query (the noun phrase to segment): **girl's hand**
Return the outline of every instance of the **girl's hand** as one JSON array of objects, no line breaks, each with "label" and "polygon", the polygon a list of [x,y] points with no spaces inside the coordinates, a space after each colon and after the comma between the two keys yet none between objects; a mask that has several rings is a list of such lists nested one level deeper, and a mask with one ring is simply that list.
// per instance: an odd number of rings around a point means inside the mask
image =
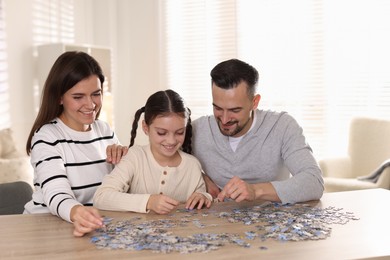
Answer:
[{"label": "girl's hand", "polygon": [[71,210],[71,220],[74,224],[74,228],[73,235],[77,237],[81,237],[87,233],[88,233],[98,228],[100,228],[104,226],[103,222],[103,218],[100,215],[97,209],[92,207],[87,207],[80,205],[75,205]]},{"label": "girl's hand", "polygon": [[148,201],[147,206],[147,210],[151,210],[159,214],[167,214],[171,212],[179,203],[179,202],[167,196],[159,194],[153,194],[155,195],[151,195]]},{"label": "girl's hand", "polygon": [[110,163],[115,164],[119,163],[120,159],[127,154],[128,150],[128,147],[117,144],[115,144],[107,146],[106,151],[107,158],[106,161]]},{"label": "girl's hand", "polygon": [[208,208],[210,208],[212,202],[204,195],[200,193],[195,193],[197,192],[193,193],[187,201],[186,204],[186,209],[193,209],[196,207],[197,209],[201,209],[204,205]]}]

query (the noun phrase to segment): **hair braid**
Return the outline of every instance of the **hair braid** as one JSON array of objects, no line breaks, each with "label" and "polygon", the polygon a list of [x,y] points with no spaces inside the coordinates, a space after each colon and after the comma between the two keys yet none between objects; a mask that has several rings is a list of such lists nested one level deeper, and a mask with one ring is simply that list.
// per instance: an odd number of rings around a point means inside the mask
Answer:
[{"label": "hair braid", "polygon": [[188,108],[186,108],[188,115],[188,120],[187,124],[186,129],[185,139],[182,146],[182,150],[187,153],[190,154],[192,154],[192,146],[191,142],[192,138],[192,132],[191,115],[191,110]]},{"label": "hair braid", "polygon": [[143,108],[138,109],[135,114],[134,119],[132,126],[130,142],[129,148],[130,147],[134,145],[134,141],[136,137],[137,134],[138,122],[140,118],[141,114],[145,112],[145,107],[141,107]]}]

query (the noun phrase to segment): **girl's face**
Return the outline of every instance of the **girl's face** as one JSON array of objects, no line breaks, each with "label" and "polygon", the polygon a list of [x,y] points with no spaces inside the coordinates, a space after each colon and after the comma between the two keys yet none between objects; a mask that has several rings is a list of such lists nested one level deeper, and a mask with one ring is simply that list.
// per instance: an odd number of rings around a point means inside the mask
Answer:
[{"label": "girl's face", "polygon": [[60,118],[67,126],[77,131],[85,131],[89,130],[89,126],[95,121],[96,115],[101,108],[102,104],[102,94],[101,83],[99,79],[96,75],[93,75],[79,82],[74,86],[70,89],[62,96],[60,105],[63,105],[63,111]]},{"label": "girl's face", "polygon": [[187,120],[177,114],[173,113],[167,116],[160,116],[156,117],[150,125],[146,125],[145,121],[142,122],[143,129],[146,135],[148,135],[151,148],[151,150],[155,158],[159,163],[168,161],[176,155],[177,151],[182,145],[184,143]]}]

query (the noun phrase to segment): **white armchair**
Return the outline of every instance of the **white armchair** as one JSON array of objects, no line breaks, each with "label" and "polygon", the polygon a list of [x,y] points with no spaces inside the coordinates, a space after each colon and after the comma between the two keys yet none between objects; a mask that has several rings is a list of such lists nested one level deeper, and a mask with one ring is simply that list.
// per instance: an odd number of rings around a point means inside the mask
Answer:
[{"label": "white armchair", "polygon": [[[371,118],[359,117],[352,120],[350,126],[349,135],[348,154],[344,157],[323,159],[318,162],[323,173],[325,185],[325,192],[342,191],[375,188],[381,188],[390,189],[390,167],[383,167],[390,158],[390,120],[377,119]],[[375,180],[361,180],[376,174],[380,176]]]},{"label": "white armchair", "polygon": [[17,151],[14,141],[11,129],[2,129],[0,132],[0,183],[9,183],[19,181],[23,181],[29,184],[33,187],[33,169],[30,163],[30,159],[27,155],[23,155],[21,152]]}]

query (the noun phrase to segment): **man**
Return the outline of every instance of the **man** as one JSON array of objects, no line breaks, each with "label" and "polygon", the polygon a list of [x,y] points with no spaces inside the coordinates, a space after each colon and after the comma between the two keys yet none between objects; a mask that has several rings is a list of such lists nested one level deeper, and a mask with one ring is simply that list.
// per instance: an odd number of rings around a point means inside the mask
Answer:
[{"label": "man", "polygon": [[285,203],[292,203],[320,199],[323,193],[323,180],[321,171],[304,136],[303,131],[294,118],[285,112],[266,111],[257,109],[261,96],[255,92],[259,74],[254,67],[242,61],[233,59],[218,63],[211,72],[212,84],[213,110],[214,116],[203,116],[193,122],[193,153],[200,161],[205,172],[205,179],[208,191],[215,198],[222,202],[226,198],[238,201],[260,199]]}]

